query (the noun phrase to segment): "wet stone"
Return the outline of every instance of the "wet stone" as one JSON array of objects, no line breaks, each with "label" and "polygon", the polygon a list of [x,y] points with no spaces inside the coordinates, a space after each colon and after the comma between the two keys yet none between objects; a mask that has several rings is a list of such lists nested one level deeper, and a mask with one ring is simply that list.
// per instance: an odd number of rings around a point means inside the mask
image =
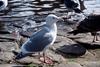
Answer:
[{"label": "wet stone", "polygon": [[10,5],[14,6],[20,6],[24,4],[21,3],[14,3]]},{"label": "wet stone", "polygon": [[47,14],[51,12],[49,11],[41,11],[43,12],[39,12],[36,14],[43,15],[49,15]]},{"label": "wet stone", "polygon": [[24,5],[24,6],[31,7],[32,7],[32,8],[36,6],[35,4],[27,3],[25,4]]},{"label": "wet stone", "polygon": [[5,13],[1,13],[0,11],[0,15],[3,15]]},{"label": "wet stone", "polygon": [[57,8],[56,8],[52,11],[58,12],[63,11],[67,12],[67,10],[65,8],[64,10]]},{"label": "wet stone", "polygon": [[37,4],[39,2],[35,2],[32,4]]},{"label": "wet stone", "polygon": [[[18,14],[14,12],[15,13],[10,14],[12,13],[10,13],[7,15],[0,16],[2,18],[19,18],[17,17],[13,17],[10,15],[14,14]],[[22,16],[21,18],[23,18]],[[8,19],[8,21],[9,21],[9,20]]]},{"label": "wet stone", "polygon": [[51,4],[45,4],[41,7],[44,8],[52,8]]},{"label": "wet stone", "polygon": [[16,21],[20,21],[24,19],[22,18],[11,18],[9,21],[9,18],[0,18],[0,21],[7,22],[7,21],[9,22]]},{"label": "wet stone", "polygon": [[12,15],[12,16],[17,17],[23,17],[27,16],[34,15],[34,12],[30,11],[26,11],[24,12],[20,12],[17,14]]},{"label": "wet stone", "polygon": [[9,4],[18,3],[22,2],[20,1],[9,1]]},{"label": "wet stone", "polygon": [[41,2],[42,2],[52,1],[50,2],[54,1],[56,0],[48,0],[44,1],[46,0],[41,0]]},{"label": "wet stone", "polygon": [[[14,1],[17,2],[15,1],[20,1],[22,0],[12,0]],[[13,1],[11,0],[9,0],[11,1]]]},{"label": "wet stone", "polygon": [[24,9],[24,7],[20,8],[15,8],[11,10],[14,11],[31,11],[35,9],[28,7],[26,7]]}]

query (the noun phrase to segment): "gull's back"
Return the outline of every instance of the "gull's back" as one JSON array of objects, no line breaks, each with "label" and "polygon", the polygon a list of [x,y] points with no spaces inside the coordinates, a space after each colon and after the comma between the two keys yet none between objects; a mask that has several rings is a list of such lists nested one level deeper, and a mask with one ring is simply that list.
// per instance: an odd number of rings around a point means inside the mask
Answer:
[{"label": "gull's back", "polygon": [[46,46],[47,47],[50,43],[51,44],[53,40],[53,34],[49,32],[51,31],[46,28],[43,28],[43,29],[32,35],[27,42],[22,45],[22,49],[23,51],[23,47],[26,51],[31,52],[38,52],[44,50]]}]

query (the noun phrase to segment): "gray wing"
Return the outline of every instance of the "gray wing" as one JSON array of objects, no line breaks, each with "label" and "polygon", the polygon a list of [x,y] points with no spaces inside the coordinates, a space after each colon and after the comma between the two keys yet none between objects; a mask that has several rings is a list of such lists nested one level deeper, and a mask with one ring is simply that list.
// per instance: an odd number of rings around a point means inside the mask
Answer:
[{"label": "gray wing", "polygon": [[[25,50],[27,50],[29,52],[36,52],[44,50],[44,48],[50,44],[53,40],[53,36],[50,34],[48,30],[44,29],[31,36],[30,40],[25,44],[24,45]],[[48,33],[48,34],[47,35],[47,33]]]}]

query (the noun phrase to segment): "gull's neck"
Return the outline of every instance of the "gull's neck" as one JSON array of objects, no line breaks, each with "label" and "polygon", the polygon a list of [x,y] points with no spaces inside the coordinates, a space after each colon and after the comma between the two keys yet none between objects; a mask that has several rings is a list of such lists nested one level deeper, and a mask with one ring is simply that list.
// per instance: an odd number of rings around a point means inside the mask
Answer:
[{"label": "gull's neck", "polygon": [[58,32],[57,31],[57,27],[56,23],[54,23],[50,25],[48,24],[46,24],[46,28],[50,31]]}]

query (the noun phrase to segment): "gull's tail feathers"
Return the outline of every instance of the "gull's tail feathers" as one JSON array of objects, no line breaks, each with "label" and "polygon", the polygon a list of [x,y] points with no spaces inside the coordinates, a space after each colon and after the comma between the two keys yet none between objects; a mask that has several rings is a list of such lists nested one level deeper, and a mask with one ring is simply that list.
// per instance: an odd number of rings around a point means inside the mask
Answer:
[{"label": "gull's tail feathers", "polygon": [[14,58],[17,60],[21,59],[29,55],[23,53],[23,52],[18,53],[20,54],[16,54],[18,55]]}]

